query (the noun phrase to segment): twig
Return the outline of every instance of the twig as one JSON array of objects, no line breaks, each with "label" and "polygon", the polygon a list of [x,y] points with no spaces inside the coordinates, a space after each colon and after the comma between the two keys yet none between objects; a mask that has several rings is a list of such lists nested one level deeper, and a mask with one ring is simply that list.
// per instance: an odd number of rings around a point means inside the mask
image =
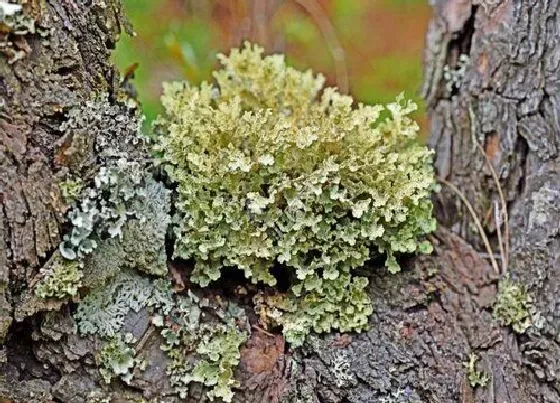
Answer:
[{"label": "twig", "polygon": [[466,198],[462,192],[453,184],[440,177],[436,177],[438,181],[447,186],[458,196],[465,205],[469,211],[476,225],[484,244],[491,262],[493,268],[498,275],[500,272],[496,259],[494,258],[494,254],[487,236],[470,202]]},{"label": "twig", "polygon": [[294,0],[294,2],[298,4],[306,10],[306,11],[316,23],[329,48],[331,54],[335,65],[335,71],[337,84],[342,94],[347,94],[349,90],[349,80],[344,49],[341,45],[333,25],[324,11],[318,3],[314,0]]},{"label": "twig", "polygon": [[[497,174],[491,162],[486,153],[481,145],[477,142],[476,144],[479,150],[484,156],[492,176],[497,188],[500,200],[503,219],[504,229],[504,236],[503,243],[499,238],[501,252],[505,255],[502,258],[502,269],[504,276],[507,272],[509,260],[510,247],[509,244],[510,237],[509,230],[509,219],[508,215],[507,206],[501,185]],[[500,223],[496,223],[498,230],[498,237],[501,237]]]}]

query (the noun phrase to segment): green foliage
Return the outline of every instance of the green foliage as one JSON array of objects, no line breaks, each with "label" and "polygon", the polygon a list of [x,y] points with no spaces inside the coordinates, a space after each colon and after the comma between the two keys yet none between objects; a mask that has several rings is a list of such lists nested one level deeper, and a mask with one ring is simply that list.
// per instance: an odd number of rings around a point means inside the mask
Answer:
[{"label": "green foliage", "polygon": [[118,377],[126,383],[129,383],[133,376],[133,372],[134,368],[137,363],[135,359],[135,351],[130,345],[132,339],[132,335],[126,335],[124,340],[120,334],[111,338],[105,343],[99,352],[98,356],[99,364],[99,371],[105,382],[109,384],[114,377]]},{"label": "green foliage", "polygon": [[80,262],[66,259],[61,256],[57,251],[50,262],[41,271],[42,277],[35,286],[34,291],[36,295],[42,298],[47,298],[51,297],[58,298],[64,298],[76,295],[79,287],[81,287],[81,280],[83,276]]},{"label": "green foliage", "polygon": [[520,284],[515,283],[509,279],[505,279],[500,282],[496,303],[493,308],[493,315],[503,326],[511,326],[514,331],[518,333],[524,333],[532,324],[530,311],[531,309],[531,299],[524,286]]},{"label": "green foliage", "polygon": [[[327,331],[332,328],[361,330],[372,308],[364,290],[367,282],[362,279],[351,280],[351,270],[362,266],[373,255],[384,252],[390,272],[399,271],[394,253],[427,250],[427,244],[417,239],[435,228],[430,197],[434,184],[430,151],[416,143],[417,124],[408,117],[416,105],[400,96],[386,107],[358,105],[353,109],[353,99],[330,88],[322,89],[324,78],[287,67],[281,55],[262,57],[262,48],[247,46],[242,50],[233,50],[228,57],[221,55],[222,70],[215,72],[217,88],[205,82],[198,89],[183,83],[166,84],[162,101],[166,114],[155,122],[159,160],[177,187],[178,224],[176,228],[175,256],[196,261],[191,280],[203,286],[219,278],[223,267],[235,267],[243,270],[250,281],[275,285],[276,280],[268,270],[279,262],[297,281],[288,299],[292,301],[292,339],[297,342],[307,330]],[[379,119],[384,109],[389,118]],[[347,288],[352,283],[352,294]]]},{"label": "green foliage", "polygon": [[464,365],[467,371],[467,375],[470,385],[474,388],[478,386],[484,387],[488,384],[489,378],[487,374],[482,371],[476,370],[476,362],[478,359],[475,353],[471,353],[469,356],[469,361],[464,363]]}]

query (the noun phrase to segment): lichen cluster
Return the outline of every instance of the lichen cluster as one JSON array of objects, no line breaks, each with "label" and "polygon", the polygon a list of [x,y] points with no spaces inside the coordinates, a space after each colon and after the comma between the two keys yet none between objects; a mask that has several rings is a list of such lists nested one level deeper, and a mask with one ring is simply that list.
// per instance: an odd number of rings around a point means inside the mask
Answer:
[{"label": "lichen cluster", "polygon": [[464,362],[464,366],[466,369],[467,375],[470,385],[474,388],[478,386],[481,387],[485,387],[488,383],[490,379],[488,375],[484,371],[476,370],[476,361],[479,359],[475,353],[470,353],[468,362]]},{"label": "lichen cluster", "polygon": [[130,345],[133,341],[133,337],[130,333],[123,336],[119,335],[112,338],[105,342],[98,355],[99,363],[99,371],[105,382],[109,384],[114,377],[118,377],[128,384],[133,377],[133,371],[136,365],[141,366],[143,363],[135,359],[135,351]]},{"label": "lichen cluster", "polygon": [[161,347],[169,357],[167,372],[174,390],[182,398],[186,398],[191,382],[199,382],[209,388],[207,394],[211,399],[217,397],[229,402],[233,396],[232,387],[238,386],[232,374],[240,359],[240,347],[247,339],[245,311],[232,303],[198,297],[190,291],[184,295],[175,294],[167,280],[163,279],[152,280],[131,271],[123,271],[104,285],[90,292],[79,305],[75,315],[80,333],[96,335],[105,341],[98,355],[100,373],[108,384],[114,377],[130,383],[135,368],[142,370],[145,363],[137,359],[130,336],[123,333],[125,319],[130,311],[138,312],[142,309],[148,309],[154,326],[160,328],[163,341]]},{"label": "lichen cluster", "polygon": [[499,285],[499,290],[496,301],[493,307],[493,315],[503,326],[511,326],[516,333],[524,333],[532,325],[531,312],[531,299],[524,286],[506,278],[501,281]]},{"label": "lichen cluster", "polygon": [[83,276],[81,263],[77,261],[65,259],[56,251],[52,259],[41,271],[42,278],[35,287],[35,294],[42,298],[63,298],[76,295],[82,284],[81,280]]},{"label": "lichen cluster", "polygon": [[[169,313],[159,324],[162,328],[161,333],[166,341],[162,347],[168,354],[172,361],[168,368],[168,373],[172,383],[182,399],[187,397],[189,383],[194,382],[199,382],[209,387],[208,396],[212,401],[217,396],[227,402],[231,401],[233,394],[232,387],[238,386],[238,382],[234,379],[233,372],[240,360],[240,346],[247,340],[247,335],[242,324],[247,321],[244,311],[233,303],[211,303],[206,299],[201,299],[190,293],[187,295],[178,297],[177,302]],[[210,310],[219,318],[219,322],[209,321],[203,310]]]},{"label": "lichen cluster", "polygon": [[[194,381],[205,386],[209,399],[233,400],[234,371],[240,360],[240,346],[247,340],[249,325],[244,309],[210,292],[192,289],[176,290],[186,286],[176,266],[169,274],[166,240],[174,240],[174,257],[195,261],[190,281],[204,287],[219,279],[225,269],[238,268],[257,288],[252,300],[262,326],[281,326],[287,341],[298,347],[311,332],[323,333],[336,329],[344,332],[365,330],[373,308],[368,294],[367,259],[383,256],[391,273],[399,270],[396,258],[399,253],[429,252],[431,245],[422,238],[435,227],[430,196],[434,185],[430,151],[416,143],[417,124],[408,116],[416,106],[402,97],[384,107],[355,104],[353,99],[323,85],[323,77],[287,68],[281,55],[263,57],[261,48],[248,46],[220,58],[224,68],[215,73],[216,85],[205,83],[196,89],[184,83],[166,84],[163,102],[166,113],[155,122],[155,161],[149,158],[144,139],[139,135],[141,122],[133,108],[102,96],[70,111],[57,144],[65,171],[58,176],[62,195],[69,205],[67,228],[59,249],[44,267],[33,290],[42,298],[67,298],[82,294],[74,313],[79,334],[97,338],[99,348],[95,355],[101,378],[107,383],[118,380],[128,383],[148,365],[137,354],[139,342],[129,332],[127,318],[141,316],[160,339],[168,360],[167,372],[172,388],[183,399]],[[342,357],[333,368],[340,382],[353,380]],[[168,187],[155,179],[154,172],[167,174]],[[279,275],[288,285],[287,291],[275,290]]]},{"label": "lichen cluster", "polygon": [[289,294],[279,304],[280,318],[287,338],[297,345],[310,330],[324,332],[336,328],[347,330],[362,330],[372,309],[366,292],[367,278],[355,277],[353,270],[363,266],[368,259],[379,254],[386,254],[386,264],[391,273],[399,270],[395,255],[402,252],[428,251],[431,246],[420,238],[435,228],[430,197],[434,184],[430,152],[416,142],[417,124],[408,116],[416,107],[401,96],[385,107],[356,105],[351,97],[341,95],[333,88],[323,88],[323,77],[287,68],[282,55],[262,57],[262,48],[247,46],[219,59],[224,67],[215,73],[216,85],[204,83],[196,89],[183,82],[165,85],[162,101],[166,113],[155,122],[157,158],[176,186],[177,225],[175,231],[175,256],[196,261],[191,281],[205,286],[219,278],[223,269],[229,267],[241,269],[252,282],[274,286],[277,280],[269,270],[279,264],[293,285]]},{"label": "lichen cluster", "polygon": [[[55,265],[47,265],[34,289],[37,296],[62,298],[75,295],[79,286],[94,288],[104,285],[105,280],[117,275],[122,268],[133,268],[159,277],[167,273],[165,246],[165,237],[169,221],[170,191],[153,179],[144,138],[140,134],[141,121],[136,110],[121,103],[111,103],[106,94],[69,111],[68,118],[60,127],[64,135],[58,145],[62,151],[59,158],[65,163],[64,180],[60,181],[61,194],[70,207],[68,214],[68,227],[56,255]],[[100,168],[92,175],[87,168],[92,154],[96,156]]]}]

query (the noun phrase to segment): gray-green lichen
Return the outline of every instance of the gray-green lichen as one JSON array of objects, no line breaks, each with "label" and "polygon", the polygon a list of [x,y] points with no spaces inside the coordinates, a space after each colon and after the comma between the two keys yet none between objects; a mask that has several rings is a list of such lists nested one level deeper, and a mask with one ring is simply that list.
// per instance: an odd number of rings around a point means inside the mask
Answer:
[{"label": "gray-green lichen", "polygon": [[137,312],[144,307],[159,304],[156,288],[161,287],[158,282],[129,271],[122,271],[107,283],[91,291],[78,306],[75,316],[81,334],[94,334],[104,337],[111,337],[116,335],[120,330],[129,311]]},{"label": "gray-green lichen", "polygon": [[134,352],[126,338],[121,338],[125,318],[130,311],[136,312],[144,308],[149,309],[153,316],[152,323],[160,328],[164,342],[161,347],[169,357],[168,374],[175,392],[182,398],[186,397],[191,383],[198,382],[208,387],[208,396],[212,399],[217,397],[230,402],[233,395],[232,388],[238,385],[232,374],[240,359],[240,347],[246,340],[244,311],[234,304],[200,298],[189,292],[185,295],[174,295],[169,283],[163,279],[152,280],[130,272],[122,272],[104,286],[90,292],[79,305],[75,315],[80,334],[94,334],[106,341],[99,354],[100,371],[106,382],[117,376],[128,383],[132,379],[133,369],[139,367]]},{"label": "gray-green lichen", "polygon": [[74,175],[83,174],[84,169],[90,164],[88,160],[93,153],[103,165],[108,161],[123,158],[135,161],[145,161],[148,156],[145,146],[146,139],[141,134],[142,118],[135,107],[130,107],[126,102],[110,102],[108,94],[102,94],[92,98],[79,107],[74,108],[69,111],[67,118],[60,128],[64,135],[58,143],[67,145],[63,148],[63,156],[66,164]]},{"label": "gray-green lichen", "polygon": [[65,234],[59,249],[62,256],[68,259],[79,259],[96,249],[99,240],[107,236],[111,238],[121,235],[122,227],[127,220],[136,213],[133,206],[136,199],[144,197],[142,182],[143,178],[142,167],[140,163],[123,158],[119,158],[114,165],[102,166],[94,179],[94,184],[84,190],[81,200],[68,212],[68,218],[72,226],[71,232]]}]

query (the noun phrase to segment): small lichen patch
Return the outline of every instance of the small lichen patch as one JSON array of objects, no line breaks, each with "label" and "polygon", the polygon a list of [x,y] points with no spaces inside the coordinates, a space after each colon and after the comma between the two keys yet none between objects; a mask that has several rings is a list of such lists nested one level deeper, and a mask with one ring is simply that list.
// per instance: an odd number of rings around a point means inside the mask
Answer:
[{"label": "small lichen patch", "polygon": [[488,384],[489,380],[489,376],[484,372],[476,369],[476,362],[478,358],[474,352],[469,355],[469,361],[465,362],[464,365],[466,369],[468,378],[470,385],[474,388],[478,386],[484,387]]},{"label": "small lichen patch", "polygon": [[59,183],[59,189],[60,187],[61,194],[65,203],[69,204],[76,201],[82,190],[84,184],[81,178],[77,177],[76,179],[67,179]]},{"label": "small lichen patch", "polygon": [[110,383],[113,378],[118,377],[126,383],[129,383],[133,376],[133,371],[137,361],[135,358],[135,351],[130,345],[132,341],[131,335],[126,335],[124,338],[120,335],[113,337],[104,343],[98,354],[99,368],[99,372],[106,383]]},{"label": "small lichen patch", "polygon": [[177,302],[171,311],[161,323],[162,329],[161,333],[165,340],[162,348],[168,355],[172,361],[168,368],[168,373],[175,389],[181,398],[186,398],[191,382],[200,382],[209,388],[207,395],[212,400],[217,397],[229,403],[233,396],[232,387],[240,386],[234,378],[233,372],[240,360],[240,347],[247,339],[247,333],[238,327],[238,322],[243,323],[244,311],[232,303],[216,304],[211,307],[220,319],[220,322],[208,321],[208,315],[204,314],[203,309],[208,307],[208,301],[202,300],[191,293],[177,297]]},{"label": "small lichen patch", "polygon": [[524,333],[532,325],[530,310],[531,312],[531,299],[524,286],[520,284],[515,283],[509,279],[503,279],[499,285],[499,290],[496,301],[493,308],[493,316],[504,326],[511,326],[514,331],[518,333]]},{"label": "small lichen patch", "polygon": [[42,298],[64,298],[76,295],[81,284],[81,280],[83,276],[81,269],[81,262],[70,260],[63,258],[57,251],[55,254],[49,263],[41,271],[40,275],[42,276],[34,288],[35,295]]}]

